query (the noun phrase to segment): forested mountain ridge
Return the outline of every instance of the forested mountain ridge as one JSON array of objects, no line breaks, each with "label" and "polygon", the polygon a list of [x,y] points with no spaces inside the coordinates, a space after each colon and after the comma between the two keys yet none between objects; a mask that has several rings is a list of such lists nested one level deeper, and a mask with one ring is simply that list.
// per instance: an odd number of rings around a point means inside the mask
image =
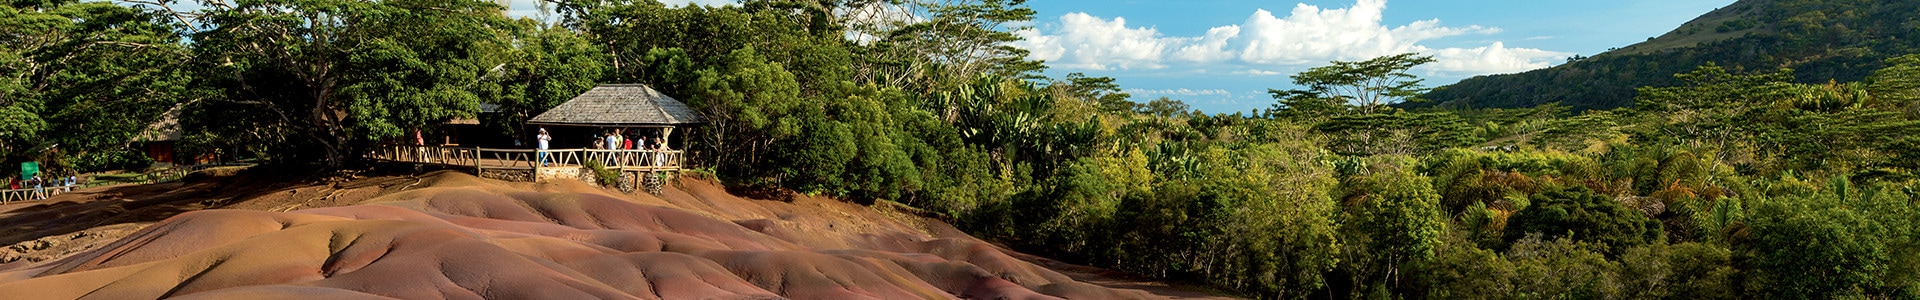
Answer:
[{"label": "forested mountain ridge", "polygon": [[1764,72],[1784,68],[1794,69],[1798,83],[1854,82],[1885,66],[1884,59],[1920,51],[1920,1],[1899,1],[1743,0],[1704,15],[1657,38],[1590,57],[1574,57],[1561,66],[1515,74],[1480,76],[1434,90],[1423,97],[1429,101],[1409,105],[1457,108],[1503,108],[1528,107],[1557,102],[1577,110],[1613,108],[1631,106],[1635,88],[1645,86],[1667,86],[1679,83],[1671,76],[1710,62],[1732,69]]}]

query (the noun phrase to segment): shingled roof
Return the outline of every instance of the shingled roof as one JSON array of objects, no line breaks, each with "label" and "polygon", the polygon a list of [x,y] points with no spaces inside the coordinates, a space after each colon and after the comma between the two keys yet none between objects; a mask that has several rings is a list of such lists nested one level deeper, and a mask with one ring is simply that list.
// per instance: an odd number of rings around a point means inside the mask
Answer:
[{"label": "shingled roof", "polygon": [[642,84],[602,84],[529,120],[528,124],[545,125],[591,126],[633,126],[695,124],[706,122],[703,117],[684,103]]},{"label": "shingled roof", "polygon": [[185,104],[181,104],[175,106],[162,114],[159,120],[150,124],[136,137],[136,141],[148,142],[169,141],[179,141],[182,137],[178,116]]}]

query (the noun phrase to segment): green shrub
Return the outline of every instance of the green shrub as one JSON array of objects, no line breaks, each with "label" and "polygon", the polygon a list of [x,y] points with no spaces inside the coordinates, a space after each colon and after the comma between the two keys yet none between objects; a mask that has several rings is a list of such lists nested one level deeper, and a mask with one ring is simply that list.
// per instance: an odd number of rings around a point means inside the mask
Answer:
[{"label": "green shrub", "polygon": [[1607,196],[1595,194],[1583,186],[1549,190],[1532,196],[1530,206],[1516,213],[1509,221],[1504,238],[1511,243],[1531,234],[1539,234],[1548,239],[1569,238],[1579,241],[1597,243],[1610,256],[1616,256],[1627,248],[1653,243],[1664,242],[1664,232],[1659,222],[1638,211],[1629,209]]},{"label": "green shrub", "polygon": [[1620,259],[1622,283],[1633,288],[1625,291],[1628,298],[1639,299],[1741,299],[1736,281],[1740,272],[1732,266],[1730,250],[1722,246],[1698,243],[1684,243],[1671,245],[1657,244],[1629,248]]},{"label": "green shrub", "polygon": [[1516,241],[1506,253],[1505,258],[1512,263],[1514,270],[1512,283],[1514,290],[1507,297],[1531,299],[1605,299],[1616,298],[1628,288],[1620,284],[1619,263],[1608,260],[1603,253],[1606,246],[1563,238],[1548,240],[1537,234],[1531,234]]},{"label": "green shrub", "polygon": [[603,186],[614,186],[617,182],[621,171],[607,168],[598,162],[591,160],[585,160],[587,161],[583,164],[592,171],[597,183]]},{"label": "green shrub", "polygon": [[1920,256],[1920,243],[1916,242],[1916,225],[1920,225],[1913,203],[1905,193],[1892,191],[1884,187],[1854,188],[1845,178],[1834,178],[1824,190],[1783,196],[1759,201],[1748,221],[1748,235],[1731,240],[1736,252],[1736,263],[1752,272],[1747,278],[1747,289],[1761,297],[1793,299],[1820,298],[1906,298],[1920,296],[1920,264],[1916,264],[1916,256]]}]

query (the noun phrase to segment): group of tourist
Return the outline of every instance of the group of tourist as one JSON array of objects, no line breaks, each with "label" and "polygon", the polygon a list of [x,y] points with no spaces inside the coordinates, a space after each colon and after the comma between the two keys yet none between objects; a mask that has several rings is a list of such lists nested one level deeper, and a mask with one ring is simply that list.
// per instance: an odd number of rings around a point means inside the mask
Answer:
[{"label": "group of tourist", "polygon": [[50,179],[45,176],[38,176],[25,180],[19,180],[15,177],[11,183],[11,189],[36,188],[52,187],[73,186],[78,185],[79,181],[77,176],[56,177]]},{"label": "group of tourist", "polygon": [[33,189],[32,198],[37,199],[46,199],[49,195],[46,191],[47,188],[56,188],[76,186],[80,184],[78,177],[72,175],[64,177],[57,177],[38,176],[25,180],[20,180],[16,178],[10,180],[10,186],[12,190],[16,190]]},{"label": "group of tourist", "polygon": [[[612,129],[594,135],[595,142],[590,145],[590,149],[603,150],[639,150],[658,151],[650,162],[654,165],[660,165],[665,156],[664,152],[672,150],[659,138],[654,138],[655,142],[649,143],[647,138],[635,132],[627,132],[623,133],[624,129]],[[549,150],[552,138],[547,129],[543,127],[538,129],[538,133],[536,137],[538,153],[538,163],[542,166],[549,166],[548,154],[545,150]],[[629,161],[629,164],[634,164],[641,160],[645,160],[646,156],[635,156],[621,155],[620,159]]]}]

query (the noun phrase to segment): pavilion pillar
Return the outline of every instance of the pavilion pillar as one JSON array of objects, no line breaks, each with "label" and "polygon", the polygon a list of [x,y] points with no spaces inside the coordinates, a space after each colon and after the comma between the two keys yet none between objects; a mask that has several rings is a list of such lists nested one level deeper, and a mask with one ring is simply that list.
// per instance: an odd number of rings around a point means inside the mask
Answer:
[{"label": "pavilion pillar", "polygon": [[674,127],[669,126],[663,128],[663,134],[661,138],[660,144],[661,144],[663,148],[672,149],[667,142],[670,141],[670,136],[673,131]]}]

